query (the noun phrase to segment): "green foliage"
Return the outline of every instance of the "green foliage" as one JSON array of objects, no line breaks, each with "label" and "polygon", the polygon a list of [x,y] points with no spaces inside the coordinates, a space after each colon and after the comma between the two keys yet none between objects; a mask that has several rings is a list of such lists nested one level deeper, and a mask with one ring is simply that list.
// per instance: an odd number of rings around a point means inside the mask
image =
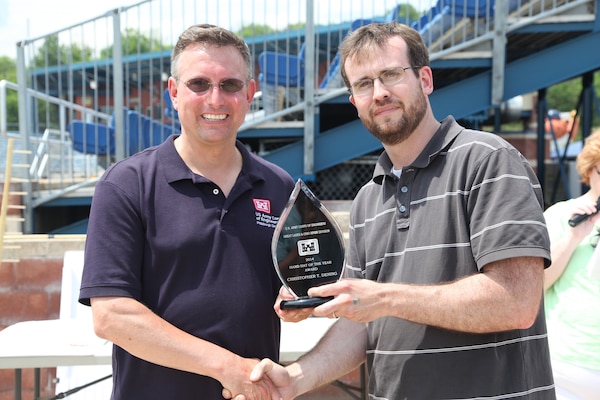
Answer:
[{"label": "green foliage", "polygon": [[[61,65],[79,62],[91,61],[93,58],[93,49],[87,46],[83,47],[76,43],[60,44],[58,35],[54,35],[45,39],[44,43],[38,51],[34,59],[34,65],[38,67]],[[132,54],[154,52],[162,50],[169,50],[171,46],[162,44],[160,40],[143,35],[135,29],[129,28],[122,33],[122,39],[123,55]],[[112,45],[101,50],[99,59],[103,59],[112,57],[113,50]]]},{"label": "green foliage", "polygon": [[8,56],[0,56],[0,80],[7,80],[12,82],[16,82],[16,62]]},{"label": "green foliage", "polygon": [[[6,100],[7,104],[6,108],[7,118],[7,122],[9,129],[17,129],[18,117],[18,93],[12,90],[7,90],[6,95]],[[6,80],[16,84],[16,62],[12,59],[6,56],[0,56],[0,80]],[[4,109],[0,109],[0,113],[4,113]]]},{"label": "green foliage", "polygon": [[[547,103],[549,109],[556,109],[560,111],[569,111],[575,109],[577,106],[581,92],[583,87],[581,78],[577,78],[563,82],[549,88],[547,94]],[[594,75],[594,85],[595,95],[598,99],[600,95],[600,72],[596,72]],[[593,126],[600,126],[600,116],[593,112]]]},{"label": "green foliage", "polygon": [[62,65],[67,64],[86,61],[91,61],[93,52],[91,48],[87,46],[83,47],[76,43],[60,44],[58,35],[53,35],[45,39],[41,47],[38,51],[34,59],[34,63],[35,67]]},{"label": "green foliage", "polygon": [[[58,35],[53,35],[46,38],[38,50],[30,67],[33,68],[44,68],[50,66],[65,65],[82,62],[86,62],[92,60],[93,56],[93,50],[88,46],[82,46],[74,42],[62,43]],[[57,106],[41,100],[36,100],[35,108],[39,121],[46,121],[39,126],[43,129],[46,128],[57,128],[59,125],[59,115]],[[15,115],[15,122],[17,116]]]},{"label": "green foliage", "polygon": [[[275,29],[267,25],[250,24],[250,25],[243,26],[240,30],[235,33],[242,37],[246,38],[263,35],[268,34],[275,33],[276,31]],[[302,26],[303,28],[303,23]]]},{"label": "green foliage", "polygon": [[290,24],[286,29],[286,30],[291,31],[300,30],[305,28],[306,24],[304,23],[297,23],[295,24]]},{"label": "green foliage", "polygon": [[549,109],[556,109],[562,111],[569,111],[575,108],[582,88],[581,79],[577,78],[569,81],[564,82],[549,88],[547,92],[547,101]]},{"label": "green foliage", "polygon": [[[122,50],[124,55],[133,54],[138,54],[154,52],[171,49],[171,46],[162,44],[162,42],[158,39],[143,35],[137,29],[129,28],[122,33]],[[113,47],[111,46],[101,50],[100,55],[100,59],[112,58],[113,51]]]},{"label": "green foliage", "polygon": [[[417,10],[413,5],[409,4],[406,4],[400,9],[398,21],[402,23],[404,23],[407,21],[415,21],[419,19],[419,18],[423,13]],[[389,9],[388,13],[391,11]]]},{"label": "green foliage", "polygon": [[[249,24],[243,27],[235,33],[244,38],[264,35],[278,32],[278,31],[268,25]],[[401,22],[414,21],[418,19],[422,13],[418,11],[415,7],[409,4],[407,4],[401,8],[399,14],[398,21]],[[300,30],[305,28],[306,23],[297,23],[295,24],[291,24],[282,30],[280,32]],[[385,16],[391,12],[391,9],[386,11]]]}]

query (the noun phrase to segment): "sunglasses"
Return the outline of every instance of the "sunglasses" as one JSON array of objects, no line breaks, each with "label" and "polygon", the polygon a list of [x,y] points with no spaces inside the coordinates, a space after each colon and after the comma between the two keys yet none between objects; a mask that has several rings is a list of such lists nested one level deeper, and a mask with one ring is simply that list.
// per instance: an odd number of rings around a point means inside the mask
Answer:
[{"label": "sunglasses", "polygon": [[[198,78],[183,82],[192,92],[197,93],[203,93],[208,91],[212,89],[215,84],[206,79]],[[230,79],[226,79],[218,83],[218,87],[224,92],[229,93],[235,93],[241,91],[247,82],[237,79],[232,78]]]}]

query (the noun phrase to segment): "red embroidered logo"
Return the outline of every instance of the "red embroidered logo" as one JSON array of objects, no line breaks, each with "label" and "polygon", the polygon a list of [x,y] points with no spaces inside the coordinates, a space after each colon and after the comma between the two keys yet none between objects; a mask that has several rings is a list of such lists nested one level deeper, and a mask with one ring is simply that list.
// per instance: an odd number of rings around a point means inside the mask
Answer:
[{"label": "red embroidered logo", "polygon": [[271,211],[270,206],[270,200],[262,199],[253,199],[254,205],[256,210],[262,212],[269,214],[270,214]]}]

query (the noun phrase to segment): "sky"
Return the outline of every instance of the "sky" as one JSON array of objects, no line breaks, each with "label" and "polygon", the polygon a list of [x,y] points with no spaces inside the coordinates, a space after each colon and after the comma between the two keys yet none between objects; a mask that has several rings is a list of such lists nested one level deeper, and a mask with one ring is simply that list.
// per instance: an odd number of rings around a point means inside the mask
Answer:
[{"label": "sky", "polygon": [[[141,0],[0,0],[0,55],[16,59],[16,43],[24,39],[35,39],[92,19],[104,15],[111,10],[141,3]],[[166,6],[168,17],[173,26],[187,26],[198,21],[193,20],[195,12],[205,15],[212,15],[210,22],[219,25],[235,27],[242,24],[242,21],[234,20],[242,15],[246,18],[257,17],[256,24],[265,23],[277,29],[281,29],[296,22],[304,10],[299,10],[297,0],[238,0],[197,2],[187,0],[183,13],[177,9],[178,5],[184,8],[182,0],[173,0],[170,6]],[[366,15],[383,15],[384,11],[391,9],[398,0],[383,0],[379,1],[365,0],[331,0],[323,1],[315,0],[316,16],[325,20],[315,22],[323,24],[352,20],[362,13]],[[434,0],[407,0],[421,10]],[[237,13],[231,13],[230,9],[236,9]],[[150,21],[143,20],[150,26]],[[153,15],[159,19],[161,15]],[[197,7],[190,4],[198,3]],[[264,18],[263,22],[258,20]]]},{"label": "sky", "polygon": [[138,3],[140,1],[130,0],[102,0],[96,1],[74,0],[0,0],[0,56],[7,56],[16,60],[16,43],[23,39],[37,37],[57,31],[63,28],[104,14],[113,9]]}]

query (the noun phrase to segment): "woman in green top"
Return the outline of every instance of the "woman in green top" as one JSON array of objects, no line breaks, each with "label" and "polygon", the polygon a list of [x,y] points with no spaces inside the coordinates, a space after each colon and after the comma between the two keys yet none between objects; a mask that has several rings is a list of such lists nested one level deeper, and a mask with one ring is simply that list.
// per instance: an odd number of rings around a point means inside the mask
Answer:
[{"label": "woman in green top", "polygon": [[[545,270],[545,307],[550,348],[556,388],[557,399],[582,400],[600,399],[600,258],[592,260],[600,235],[600,213],[596,213],[600,192],[600,130],[589,136],[576,162],[577,170],[583,183],[591,189],[577,198],[559,202],[548,208],[544,214],[551,241],[552,265]],[[572,227],[568,221],[576,215],[590,215],[581,222]],[[595,256],[600,256],[600,249]]]}]

